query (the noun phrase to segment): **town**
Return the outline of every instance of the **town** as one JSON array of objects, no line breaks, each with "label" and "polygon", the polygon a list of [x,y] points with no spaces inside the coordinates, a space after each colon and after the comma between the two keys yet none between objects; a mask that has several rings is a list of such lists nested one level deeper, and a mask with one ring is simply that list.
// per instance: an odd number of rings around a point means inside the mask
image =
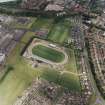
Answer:
[{"label": "town", "polygon": [[0,105],[105,105],[105,0],[11,0],[3,1],[1,0],[0,3]]}]

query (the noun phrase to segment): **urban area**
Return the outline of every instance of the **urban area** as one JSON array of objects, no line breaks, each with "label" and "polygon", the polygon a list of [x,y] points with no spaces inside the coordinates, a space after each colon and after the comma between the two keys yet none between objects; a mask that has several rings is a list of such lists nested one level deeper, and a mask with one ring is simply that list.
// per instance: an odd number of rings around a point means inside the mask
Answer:
[{"label": "urban area", "polygon": [[0,105],[105,105],[105,0],[0,0]]}]

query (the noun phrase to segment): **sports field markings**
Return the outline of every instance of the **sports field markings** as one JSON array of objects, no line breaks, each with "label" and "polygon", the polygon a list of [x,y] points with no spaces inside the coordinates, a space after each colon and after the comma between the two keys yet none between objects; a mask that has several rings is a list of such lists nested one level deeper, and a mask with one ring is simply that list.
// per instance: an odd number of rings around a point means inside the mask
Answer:
[{"label": "sports field markings", "polygon": [[36,45],[38,46],[34,46],[32,50],[32,52],[33,54],[41,57],[54,62],[61,62],[64,58],[64,54],[63,53],[49,47],[48,47],[41,45]]}]

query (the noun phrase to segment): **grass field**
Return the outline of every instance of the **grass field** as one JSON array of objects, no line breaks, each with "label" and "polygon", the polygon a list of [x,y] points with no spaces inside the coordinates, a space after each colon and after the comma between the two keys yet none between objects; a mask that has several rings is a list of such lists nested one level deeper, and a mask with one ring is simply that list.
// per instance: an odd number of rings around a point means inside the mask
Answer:
[{"label": "grass field", "polygon": [[30,38],[35,37],[35,32],[28,31],[23,37],[21,40],[21,42],[26,44],[30,39]]},{"label": "grass field", "polygon": [[69,62],[66,64],[65,65],[65,69],[68,71],[75,73],[77,73],[77,68],[75,56],[74,51],[73,49],[68,49],[70,50],[67,49],[66,53],[68,54],[68,58]]},{"label": "grass field", "polygon": [[31,27],[31,29],[34,29],[32,30],[36,29],[45,28],[50,29],[52,25],[53,21],[53,19],[41,18],[37,18],[37,19],[33,24]]},{"label": "grass field", "polygon": [[61,75],[58,71],[49,69],[48,69],[44,70],[44,71],[42,75],[42,78],[46,79],[51,82],[53,82],[62,86],[69,89],[70,90],[78,92],[82,91],[81,90],[80,84],[78,80],[78,76],[74,75],[69,73],[70,74],[66,73],[65,73]]},{"label": "grass field", "polygon": [[32,49],[32,52],[33,54],[48,60],[55,62],[59,62],[63,61],[64,57],[65,57],[63,53],[58,51],[42,45],[38,45],[36,46]]},{"label": "grass field", "polygon": [[34,78],[38,76],[40,71],[38,67],[38,69],[34,69],[29,65],[24,60],[20,55],[20,53],[22,49],[24,46],[24,44],[18,44],[16,48],[13,51],[9,57],[7,63],[7,65],[11,65],[13,66],[13,70],[7,73],[0,81],[0,105],[12,105],[14,101],[15,101],[18,96],[20,96],[24,89],[26,89],[32,81],[33,79]]},{"label": "grass field", "polygon": [[61,20],[60,22],[54,25],[48,36],[48,39],[53,41],[54,42],[63,43],[67,40],[68,36],[69,32],[68,34],[69,30],[69,28],[68,24],[64,21],[62,22]]}]

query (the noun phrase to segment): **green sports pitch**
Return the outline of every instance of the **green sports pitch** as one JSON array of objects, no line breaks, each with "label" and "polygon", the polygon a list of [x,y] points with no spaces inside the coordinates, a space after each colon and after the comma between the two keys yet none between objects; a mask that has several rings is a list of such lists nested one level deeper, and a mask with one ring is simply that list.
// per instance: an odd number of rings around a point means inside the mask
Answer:
[{"label": "green sports pitch", "polygon": [[42,45],[38,45],[34,47],[33,46],[32,52],[33,54],[48,60],[54,62],[58,63],[59,62],[63,61],[65,56],[63,53],[49,47],[47,47]]},{"label": "green sports pitch", "polygon": [[65,21],[61,21],[53,25],[52,29],[51,30],[48,35],[48,39],[54,42],[62,44],[66,41],[67,41],[69,33],[69,31],[70,23],[68,26],[68,23],[64,20]]}]

